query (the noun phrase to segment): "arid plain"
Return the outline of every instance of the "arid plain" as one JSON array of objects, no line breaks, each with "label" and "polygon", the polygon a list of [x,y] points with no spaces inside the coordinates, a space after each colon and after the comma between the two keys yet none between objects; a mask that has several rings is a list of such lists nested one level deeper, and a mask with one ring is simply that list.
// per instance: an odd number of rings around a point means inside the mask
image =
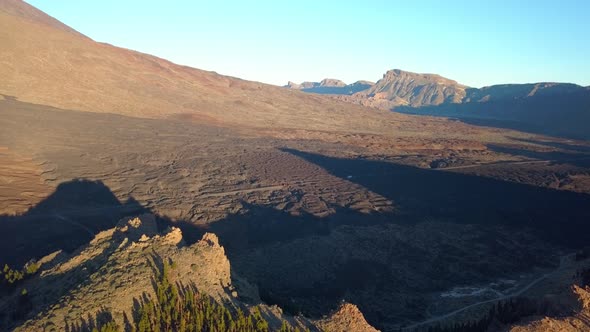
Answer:
[{"label": "arid plain", "polygon": [[[446,299],[435,295],[461,285],[483,284],[502,279],[521,279],[523,283],[558,264],[560,256],[584,244],[586,236],[578,230],[584,229],[588,214],[588,146],[577,142],[498,129],[474,127],[451,121],[404,116],[405,128],[386,135],[289,129],[268,131],[246,128],[229,128],[179,119],[153,120],[114,115],[67,111],[8,99],[1,102],[3,131],[2,206],[2,260],[16,266],[61,249],[71,250],[91,240],[94,234],[114,226],[121,217],[149,211],[160,216],[160,225],[178,225],[189,243],[195,242],[206,232],[217,233],[235,272],[258,286],[264,300],[296,312],[318,317],[333,311],[342,297],[358,305],[370,323],[387,330],[406,323],[424,320]],[[447,139],[435,139],[418,131],[425,124],[450,132]],[[458,303],[447,306],[459,306],[467,300],[460,298]],[[31,188],[15,195],[19,188]]]}]

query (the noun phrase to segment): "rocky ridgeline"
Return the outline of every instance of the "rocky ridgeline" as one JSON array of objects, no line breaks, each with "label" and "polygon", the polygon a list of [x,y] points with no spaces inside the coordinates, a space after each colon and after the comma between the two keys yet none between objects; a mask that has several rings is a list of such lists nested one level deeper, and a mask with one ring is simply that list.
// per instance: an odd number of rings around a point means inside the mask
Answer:
[{"label": "rocky ridgeline", "polygon": [[[0,330],[31,331],[52,331],[75,330],[92,322],[105,313],[119,326],[128,326],[134,315],[133,308],[142,301],[155,298],[154,284],[164,264],[170,265],[169,279],[172,283],[185,287],[192,287],[225,305],[248,312],[258,310],[269,319],[271,329],[279,329],[282,321],[287,321],[292,327],[309,328],[313,331],[324,328],[334,331],[374,331],[367,323],[356,306],[346,304],[332,317],[318,321],[287,315],[279,308],[261,303],[257,288],[233,273],[223,247],[215,234],[205,233],[202,239],[191,245],[187,245],[179,228],[172,227],[158,233],[156,218],[149,213],[138,217],[122,219],[115,228],[101,232],[88,244],[70,254],[59,251],[39,260],[40,270],[35,276],[25,281],[9,295],[0,300],[0,309],[8,319],[1,320]],[[24,318],[15,318],[11,313],[22,301],[24,291],[31,309]]]}]

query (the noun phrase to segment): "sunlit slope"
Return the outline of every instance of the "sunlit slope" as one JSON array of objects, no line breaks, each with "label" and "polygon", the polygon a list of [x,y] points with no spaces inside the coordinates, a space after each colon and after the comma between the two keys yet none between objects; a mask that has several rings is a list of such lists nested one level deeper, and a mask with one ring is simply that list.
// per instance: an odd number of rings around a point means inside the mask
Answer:
[{"label": "sunlit slope", "polygon": [[[96,42],[80,34],[72,32],[68,27],[39,12],[35,15],[30,15],[20,7],[31,7],[23,2],[2,0],[0,18],[0,94],[17,97],[19,100],[74,110],[123,114],[131,116],[155,118],[187,113],[193,121],[225,125],[366,131],[385,131],[384,124],[404,117],[335,101],[321,96],[314,96],[269,85],[246,81],[180,65],[149,55]],[[18,10],[12,10],[18,4]]]}]

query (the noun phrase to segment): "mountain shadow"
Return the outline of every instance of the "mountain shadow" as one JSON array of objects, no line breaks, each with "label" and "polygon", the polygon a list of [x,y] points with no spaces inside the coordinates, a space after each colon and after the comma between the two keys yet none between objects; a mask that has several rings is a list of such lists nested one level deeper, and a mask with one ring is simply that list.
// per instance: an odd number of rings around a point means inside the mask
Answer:
[{"label": "mountain shadow", "polygon": [[[383,224],[391,221],[391,215],[378,213],[372,214],[366,214],[343,208],[334,207],[335,213],[326,217],[319,217],[303,212],[296,215],[270,207],[255,205],[242,202],[248,213],[231,215],[206,227],[207,231],[214,233],[219,237],[221,243],[228,252],[231,262],[231,255],[256,248],[313,236],[326,236],[330,234],[331,230],[337,227],[346,225],[354,227],[362,227]],[[199,239],[202,234],[197,232],[194,236],[188,236],[189,243]]]},{"label": "mountain shadow", "polygon": [[[321,167],[338,177],[355,182],[394,201],[396,213],[365,214],[345,208],[335,208],[332,215],[322,218],[306,214],[292,215],[269,206],[245,204],[247,213],[233,215],[207,226],[197,226],[187,221],[173,221],[160,216],[160,222],[179,226],[189,244],[197,241],[206,230],[216,233],[230,260],[232,277],[238,276],[257,286],[263,301],[279,305],[290,312],[320,317],[336,309],[343,299],[358,305],[370,323],[379,327],[386,323],[421,320],[428,305],[424,295],[460,284],[480,282],[542,266],[555,246],[576,247],[587,243],[590,195],[551,190],[480,177],[416,168],[378,161],[334,158],[295,150],[283,149]],[[59,249],[70,250],[86,243],[99,231],[114,227],[120,218],[150,211],[132,199],[121,203],[101,181],[75,180],[59,185],[54,193],[21,216],[0,218],[1,259],[18,267],[31,258],[38,258]],[[105,262],[104,257],[89,261],[70,273],[85,275]],[[529,230],[550,242],[543,242],[499,229],[503,227],[518,230]],[[47,301],[53,303],[67,293],[69,288],[63,287]],[[106,252],[114,251],[118,244],[114,243]]]},{"label": "mountain shadow", "polygon": [[38,259],[57,250],[71,251],[90,241],[98,232],[114,227],[119,219],[134,214],[138,214],[148,211],[132,198],[124,202],[119,201],[105,184],[100,181],[81,180],[77,179],[59,184],[53,193],[23,214],[15,216],[0,216],[0,264],[20,267],[30,259],[34,258]]},{"label": "mountain shadow", "polygon": [[283,150],[302,158],[323,168],[335,176],[354,182],[393,201],[400,215],[406,218],[418,221],[430,218],[455,223],[489,225],[502,225],[521,229],[525,227],[535,231],[542,238],[555,244],[571,247],[577,247],[587,244],[587,233],[590,229],[590,208],[590,195],[544,188],[494,179],[457,173],[424,169],[380,161],[336,158],[290,149]]},{"label": "mountain shadow", "polygon": [[331,313],[343,300],[356,304],[372,325],[382,329],[389,324],[414,322],[425,319],[430,300],[427,295],[460,285],[479,284],[531,272],[535,268],[552,269],[561,250],[567,251],[587,245],[590,195],[553,190],[477,176],[411,167],[386,162],[360,159],[342,159],[290,149],[282,150],[304,159],[345,180],[354,182],[393,201],[395,212],[366,214],[342,207],[332,207],[335,213],[321,218],[303,213],[295,215],[266,206],[244,204],[246,212],[230,216],[207,226],[207,231],[217,234],[232,265],[232,271],[257,286],[263,301],[277,305],[291,313],[319,317]]}]

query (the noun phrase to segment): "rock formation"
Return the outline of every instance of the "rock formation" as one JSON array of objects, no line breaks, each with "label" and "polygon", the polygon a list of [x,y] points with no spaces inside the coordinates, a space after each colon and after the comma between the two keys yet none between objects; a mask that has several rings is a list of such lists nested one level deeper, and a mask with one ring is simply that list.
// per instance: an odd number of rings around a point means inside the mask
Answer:
[{"label": "rock formation", "polygon": [[326,331],[337,332],[345,332],[349,331],[364,332],[377,332],[379,331],[368,324],[363,315],[356,305],[348,303],[343,303],[340,307],[329,319],[321,320],[317,324]]}]

